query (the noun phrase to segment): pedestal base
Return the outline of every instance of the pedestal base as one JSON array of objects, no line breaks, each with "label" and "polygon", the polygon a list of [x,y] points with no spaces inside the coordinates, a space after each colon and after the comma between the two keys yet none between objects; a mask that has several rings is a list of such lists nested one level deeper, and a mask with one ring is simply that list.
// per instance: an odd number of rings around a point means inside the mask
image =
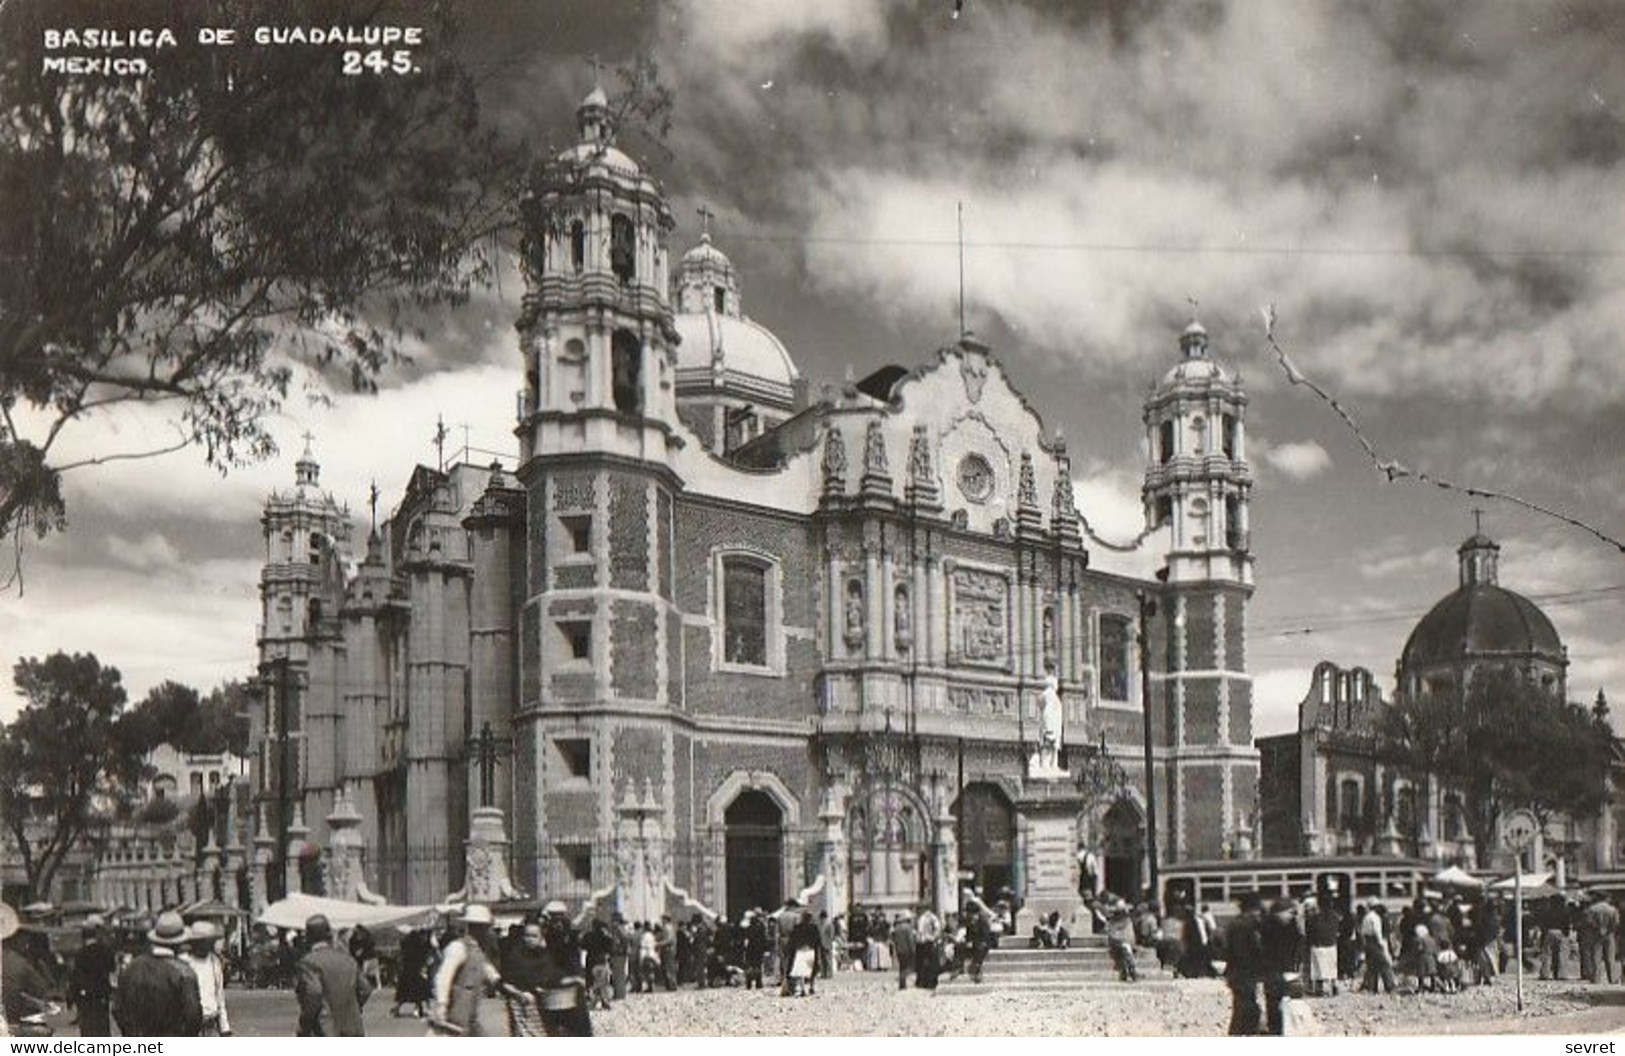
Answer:
[{"label": "pedestal base", "polygon": [[1052,810],[1041,806],[1023,805],[1027,824],[1024,905],[1019,929],[1024,933],[1041,916],[1046,917],[1052,912],[1058,912],[1074,934],[1078,933],[1072,922],[1081,921],[1087,929],[1087,912],[1082,912],[1082,900],[1076,891],[1075,860],[1077,838],[1075,828],[1075,808],[1060,803]]}]

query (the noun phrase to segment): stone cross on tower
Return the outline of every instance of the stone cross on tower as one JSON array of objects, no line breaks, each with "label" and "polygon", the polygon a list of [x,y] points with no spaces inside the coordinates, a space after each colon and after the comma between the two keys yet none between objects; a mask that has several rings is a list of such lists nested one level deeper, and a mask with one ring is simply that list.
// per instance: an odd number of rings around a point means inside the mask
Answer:
[{"label": "stone cross on tower", "polygon": [[696,211],[702,222],[702,237],[709,237],[709,225],[715,218],[715,212],[707,205],[700,205]]},{"label": "stone cross on tower", "polygon": [[371,530],[376,533],[377,527],[377,511],[378,501],[380,497],[380,491],[375,479],[371,481],[369,489],[369,506],[371,514]]},{"label": "stone cross on tower", "polygon": [[1483,508],[1474,506],[1469,512],[1474,516],[1475,522],[1475,534],[1482,534],[1482,517],[1486,511]]}]

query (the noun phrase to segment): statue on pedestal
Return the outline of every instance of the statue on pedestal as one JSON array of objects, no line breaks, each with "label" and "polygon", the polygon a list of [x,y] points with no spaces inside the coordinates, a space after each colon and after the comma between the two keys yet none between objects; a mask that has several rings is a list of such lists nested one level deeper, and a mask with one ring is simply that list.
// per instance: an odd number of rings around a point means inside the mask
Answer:
[{"label": "statue on pedestal", "polygon": [[1057,677],[1052,666],[1047,672],[1040,702],[1038,747],[1029,760],[1029,777],[1037,779],[1058,779],[1067,776],[1060,764],[1060,754],[1064,729],[1063,705],[1060,697]]}]

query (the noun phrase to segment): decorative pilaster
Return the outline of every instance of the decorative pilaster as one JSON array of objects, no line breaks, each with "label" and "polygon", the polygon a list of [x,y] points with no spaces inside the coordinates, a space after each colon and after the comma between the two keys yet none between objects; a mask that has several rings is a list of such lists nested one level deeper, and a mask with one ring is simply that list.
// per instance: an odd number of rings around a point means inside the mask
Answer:
[{"label": "decorative pilaster", "polygon": [[833,916],[850,912],[850,889],[847,871],[848,851],[845,835],[844,821],[845,813],[841,805],[840,794],[832,787],[826,793],[819,817],[823,827],[820,868],[825,880],[825,899],[827,910]]},{"label": "decorative pilaster", "polygon": [[250,912],[256,917],[264,910],[269,900],[269,873],[274,860],[275,838],[270,834],[266,821],[266,804],[262,801],[259,805],[257,830],[252,839],[253,846],[252,869],[250,873]]},{"label": "decorative pilaster", "polygon": [[290,894],[303,892],[301,869],[301,863],[306,850],[309,830],[304,821],[304,810],[302,802],[295,800],[293,804],[292,821],[287,830],[287,840],[285,870],[285,891]]},{"label": "decorative pilaster", "polygon": [[959,912],[958,895],[958,866],[956,826],[957,820],[944,802],[939,807],[940,812],[935,819],[935,906],[940,914]]}]

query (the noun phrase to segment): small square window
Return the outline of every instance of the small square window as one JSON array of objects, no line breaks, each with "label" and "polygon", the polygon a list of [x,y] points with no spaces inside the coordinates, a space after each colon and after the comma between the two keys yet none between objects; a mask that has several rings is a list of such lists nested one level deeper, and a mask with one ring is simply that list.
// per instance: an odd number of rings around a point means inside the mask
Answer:
[{"label": "small square window", "polygon": [[589,553],[591,549],[591,539],[592,517],[588,515],[574,515],[561,517],[561,522],[568,536],[571,552],[578,554]]},{"label": "small square window", "polygon": [[587,780],[591,778],[591,741],[585,738],[557,739],[556,744],[569,778]]},{"label": "small square window", "polygon": [[592,882],[592,869],[591,854],[588,848],[577,845],[559,845],[558,850],[562,864],[573,882],[589,884]]},{"label": "small square window", "polygon": [[590,621],[565,621],[558,624],[561,633],[565,639],[573,660],[590,660],[592,656],[592,627]]}]

